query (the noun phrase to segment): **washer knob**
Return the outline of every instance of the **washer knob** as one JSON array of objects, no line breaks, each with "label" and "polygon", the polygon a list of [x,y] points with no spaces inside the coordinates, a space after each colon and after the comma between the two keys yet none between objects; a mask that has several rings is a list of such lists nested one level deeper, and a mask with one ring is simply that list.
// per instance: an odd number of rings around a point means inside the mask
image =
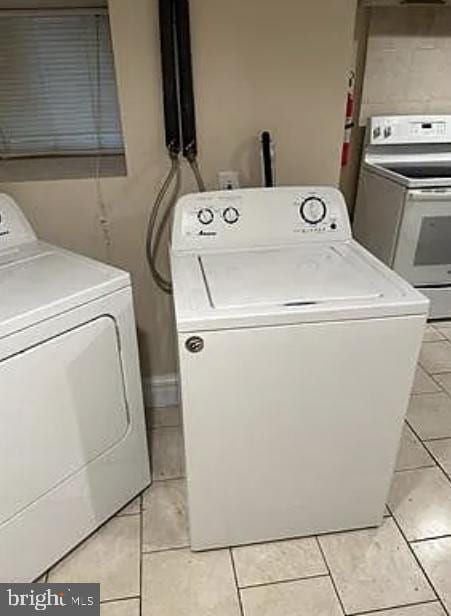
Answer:
[{"label": "washer knob", "polygon": [[321,222],[326,216],[327,210],[326,205],[322,199],[315,196],[306,198],[301,204],[300,209],[300,214],[302,219],[306,222],[310,224],[315,225]]},{"label": "washer knob", "polygon": [[209,208],[203,208],[198,212],[197,217],[200,223],[204,225],[208,225],[212,223],[214,219],[214,212]]},{"label": "washer knob", "polygon": [[225,208],[222,215],[225,222],[229,224],[233,224],[237,222],[239,220],[240,214],[236,207],[228,206],[230,207]]}]

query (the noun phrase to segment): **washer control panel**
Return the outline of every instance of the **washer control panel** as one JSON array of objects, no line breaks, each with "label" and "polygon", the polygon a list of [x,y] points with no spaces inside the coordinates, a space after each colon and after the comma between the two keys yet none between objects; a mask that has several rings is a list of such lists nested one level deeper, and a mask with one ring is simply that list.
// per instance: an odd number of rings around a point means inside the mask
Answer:
[{"label": "washer control panel", "polygon": [[301,196],[297,201],[299,208],[299,214],[301,221],[300,232],[304,234],[333,233],[340,229],[340,214],[336,208],[319,195],[312,194],[307,196]]},{"label": "washer control panel", "polygon": [[237,223],[240,217],[240,212],[238,208],[234,206],[228,206],[223,210],[222,215],[224,221],[228,224],[233,224]]},{"label": "washer control panel", "polygon": [[7,195],[0,193],[0,251],[8,249],[31,241],[36,240],[36,236],[25,216],[13,199]]},{"label": "washer control panel", "polygon": [[302,200],[300,204],[300,214],[303,220],[307,223],[313,225],[317,225],[322,222],[325,218],[327,214],[327,207],[324,201],[318,196],[313,195]]},{"label": "washer control panel", "polygon": [[218,218],[223,220],[227,224],[235,224],[240,219],[240,212],[236,206],[227,206],[221,210],[216,207],[203,207],[197,211],[197,218],[200,224],[205,227],[215,222]]},{"label": "washer control panel", "polygon": [[307,195],[302,194],[297,198],[296,203],[299,208],[299,213],[300,223],[296,226],[296,231],[305,234],[325,234],[335,236],[345,229],[347,221],[347,211],[345,217],[334,201],[332,201],[323,195],[318,193],[313,192]]},{"label": "washer control panel", "polygon": [[205,207],[200,209],[197,213],[197,217],[200,224],[205,225],[209,225],[213,222],[215,218],[215,214],[213,210],[209,207]]},{"label": "washer control panel", "polygon": [[177,204],[173,227],[172,245],[174,250],[185,250],[196,247],[220,249],[229,247],[258,246],[293,244],[303,241],[345,240],[352,237],[346,205],[343,196],[337,189],[330,187],[279,187],[281,188],[220,191],[187,195],[181,198]]},{"label": "washer control panel", "polygon": [[[231,230],[238,232],[242,215],[241,200],[237,198],[233,199],[230,190],[224,197],[220,191],[216,193],[201,193],[191,196],[190,202],[183,210],[183,214],[181,222],[183,235],[190,237],[196,236],[201,237],[216,237],[227,233]],[[184,201],[183,197],[180,201]]]}]

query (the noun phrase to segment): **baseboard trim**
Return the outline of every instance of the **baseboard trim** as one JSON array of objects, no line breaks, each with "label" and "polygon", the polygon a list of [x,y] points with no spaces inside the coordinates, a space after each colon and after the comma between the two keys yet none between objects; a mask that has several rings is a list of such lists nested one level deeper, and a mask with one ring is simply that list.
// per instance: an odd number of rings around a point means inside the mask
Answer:
[{"label": "baseboard trim", "polygon": [[176,406],[179,402],[179,391],[178,376],[175,374],[168,374],[166,375],[151,377],[144,377],[143,382],[143,386],[144,400],[146,407],[165,407]]}]

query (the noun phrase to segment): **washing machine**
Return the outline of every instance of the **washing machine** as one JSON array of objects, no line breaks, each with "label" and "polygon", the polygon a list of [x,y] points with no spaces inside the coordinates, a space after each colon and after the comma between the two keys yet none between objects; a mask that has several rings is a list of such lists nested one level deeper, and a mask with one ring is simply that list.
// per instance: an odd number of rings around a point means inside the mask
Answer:
[{"label": "washing machine", "polygon": [[127,273],[39,241],[18,206],[7,195],[0,195],[0,462],[0,582],[28,582],[40,575],[145,488],[150,482],[149,465],[130,278]]},{"label": "washing machine", "polygon": [[174,221],[171,254],[185,440],[191,548],[197,550],[379,525],[382,520],[428,310],[428,300],[352,239],[346,205],[340,191],[327,187],[292,187],[215,192],[184,196],[177,204]]}]

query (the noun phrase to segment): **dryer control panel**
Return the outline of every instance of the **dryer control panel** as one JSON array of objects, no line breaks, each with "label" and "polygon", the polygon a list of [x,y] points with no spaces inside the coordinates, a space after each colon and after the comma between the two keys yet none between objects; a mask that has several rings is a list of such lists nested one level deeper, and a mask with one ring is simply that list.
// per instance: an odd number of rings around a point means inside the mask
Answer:
[{"label": "dryer control panel", "polygon": [[173,227],[172,242],[172,250],[188,250],[219,249],[296,244],[307,241],[343,241],[351,238],[351,233],[347,209],[343,196],[337,189],[330,187],[277,187],[269,188],[210,192],[187,195],[181,198],[177,204]]},{"label": "dryer control panel", "polygon": [[0,252],[22,244],[36,240],[36,236],[27,219],[19,207],[12,198],[5,194],[0,194]]}]

